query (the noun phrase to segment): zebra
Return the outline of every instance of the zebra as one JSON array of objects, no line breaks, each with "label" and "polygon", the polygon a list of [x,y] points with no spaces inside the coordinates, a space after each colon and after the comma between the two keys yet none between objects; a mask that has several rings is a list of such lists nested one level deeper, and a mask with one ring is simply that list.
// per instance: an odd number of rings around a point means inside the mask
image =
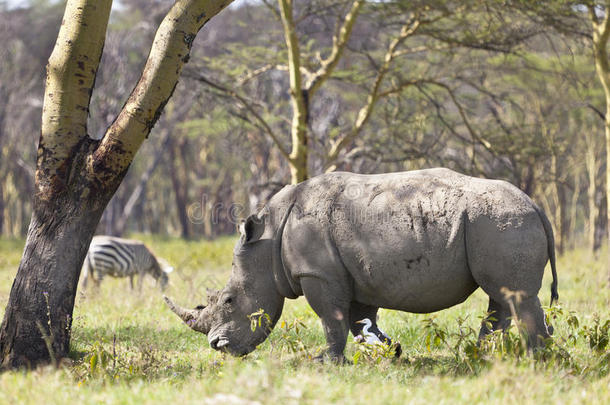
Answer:
[{"label": "zebra", "polygon": [[83,265],[83,288],[86,288],[90,276],[98,287],[105,275],[116,277],[129,277],[132,291],[134,287],[133,278],[138,274],[138,287],[141,291],[144,274],[149,274],[157,280],[163,291],[168,284],[168,273],[174,270],[162,259],[157,259],[144,243],[140,241],[101,235],[103,236],[94,236],[91,243]]}]

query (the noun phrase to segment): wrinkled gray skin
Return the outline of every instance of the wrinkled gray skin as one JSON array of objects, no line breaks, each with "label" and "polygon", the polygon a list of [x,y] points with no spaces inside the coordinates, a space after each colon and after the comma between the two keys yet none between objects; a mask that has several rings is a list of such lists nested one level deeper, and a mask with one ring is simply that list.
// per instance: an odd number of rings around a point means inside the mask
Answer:
[{"label": "wrinkled gray skin", "polygon": [[[206,334],[212,347],[236,355],[247,354],[263,341],[281,314],[284,299],[304,295],[322,322],[331,358],[341,360],[350,327],[355,336],[361,330],[356,321],[365,318],[375,320],[378,307],[417,313],[429,313],[460,304],[480,286],[489,296],[489,312],[493,312],[492,329],[503,329],[510,325],[511,305],[528,331],[530,346],[538,346],[549,333],[538,297],[545,266],[550,257],[553,272],[552,299],[557,298],[553,234],[548,219],[527,195],[507,182],[474,178],[445,169],[430,169],[416,171],[375,175],[362,175],[338,172],[318,176],[295,186],[287,186],[272,198],[265,208],[245,221],[240,241],[235,246],[232,272],[227,287],[212,295],[208,306],[189,310],[178,307],[167,298],[168,305],[193,329]],[[271,317],[271,324],[252,332],[248,315],[262,308]],[[484,322],[479,337],[491,332]],[[510,298],[510,292],[517,292],[518,298]]]}]

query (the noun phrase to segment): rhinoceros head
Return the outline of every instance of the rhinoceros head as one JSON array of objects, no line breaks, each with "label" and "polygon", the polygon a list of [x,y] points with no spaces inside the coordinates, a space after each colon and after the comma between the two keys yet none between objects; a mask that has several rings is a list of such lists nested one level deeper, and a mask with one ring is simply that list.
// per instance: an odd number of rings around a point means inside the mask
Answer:
[{"label": "rhinoceros head", "polygon": [[[278,264],[274,255],[279,253],[274,239],[279,236],[275,234],[266,239],[262,237],[265,231],[265,221],[252,215],[241,227],[242,236],[235,246],[231,276],[226,286],[221,290],[208,293],[208,305],[190,309],[180,308],[166,297],[166,301],[171,309],[188,325],[193,329],[208,335],[208,341],[213,349],[225,351],[233,355],[239,356],[247,354],[264,341],[279,318],[283,309],[284,297],[277,290],[273,276],[273,266]],[[259,319],[253,319],[253,315],[262,309],[265,315],[258,315]]]}]

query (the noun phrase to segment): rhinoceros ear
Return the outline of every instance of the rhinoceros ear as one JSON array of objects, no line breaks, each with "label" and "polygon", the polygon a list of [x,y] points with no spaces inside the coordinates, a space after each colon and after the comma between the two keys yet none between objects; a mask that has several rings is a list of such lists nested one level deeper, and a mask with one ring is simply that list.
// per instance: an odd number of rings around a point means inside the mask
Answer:
[{"label": "rhinoceros ear", "polygon": [[244,240],[244,243],[248,243],[253,242],[259,240],[263,233],[264,233],[265,227],[264,217],[260,218],[255,214],[248,217],[240,226],[240,232]]}]

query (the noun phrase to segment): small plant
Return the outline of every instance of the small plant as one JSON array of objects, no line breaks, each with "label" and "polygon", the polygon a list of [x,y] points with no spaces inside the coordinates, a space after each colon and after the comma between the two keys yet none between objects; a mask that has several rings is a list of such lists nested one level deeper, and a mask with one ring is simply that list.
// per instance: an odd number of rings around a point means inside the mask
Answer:
[{"label": "small plant", "polygon": [[[294,354],[303,354],[309,359],[313,358],[302,338],[302,333],[306,326],[301,319],[297,318],[290,322],[282,321],[278,329],[278,333],[274,340],[277,344],[270,341],[272,353],[276,348],[285,349]],[[253,333],[256,329],[266,327],[269,333],[271,329],[271,317],[262,309],[259,310],[249,315],[251,326]]]},{"label": "small plant", "polygon": [[254,331],[259,328],[264,327],[269,331],[270,330],[271,320],[270,316],[262,308],[257,311],[247,316],[250,320],[251,324],[251,329],[254,333]]},{"label": "small plant", "polygon": [[287,349],[294,354],[304,354],[306,358],[311,359],[313,358],[302,338],[302,331],[307,328],[306,326],[300,318],[296,318],[289,323],[283,320],[280,325],[278,341],[281,347]]},{"label": "small plant", "polygon": [[355,344],[357,349],[352,358],[354,364],[357,365],[364,360],[369,363],[378,364],[385,360],[393,361],[396,357],[396,351],[399,343],[395,342],[390,345],[361,342],[356,342]]},{"label": "small plant", "polygon": [[79,366],[74,367],[72,371],[76,373],[76,379],[80,382],[77,384],[81,385],[87,381],[96,378],[115,380],[114,379],[118,378],[117,360],[115,355],[109,352],[104,346],[103,342],[97,340],[91,345]]},{"label": "small plant", "polygon": [[581,330],[581,334],[588,342],[591,349],[597,352],[602,352],[608,347],[609,339],[610,323],[610,319],[603,322],[600,318],[598,314],[594,314],[593,319],[593,325],[589,326],[585,325]]},{"label": "small plant", "polygon": [[527,354],[527,337],[519,327],[515,325],[511,325],[505,331],[497,330],[484,337],[479,344],[481,354],[494,355],[499,358],[503,358],[506,356],[511,356],[519,359]]},{"label": "small plant", "polygon": [[447,341],[446,341],[448,334],[447,330],[440,327],[437,323],[434,316],[423,320],[425,335],[425,341],[427,352],[431,354],[432,348],[439,348],[442,346],[447,345]]}]

